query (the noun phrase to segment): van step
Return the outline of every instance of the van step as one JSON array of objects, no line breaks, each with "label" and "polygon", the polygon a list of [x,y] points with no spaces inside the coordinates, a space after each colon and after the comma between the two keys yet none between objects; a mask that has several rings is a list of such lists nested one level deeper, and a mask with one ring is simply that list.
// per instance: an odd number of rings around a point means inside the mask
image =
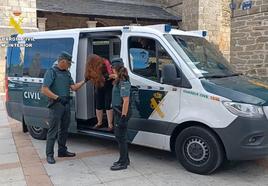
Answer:
[{"label": "van step", "polygon": [[98,131],[86,130],[79,130],[76,132],[83,134],[92,136],[96,137],[107,138],[105,139],[110,139],[114,140],[115,138],[114,134],[105,132]]},{"label": "van step", "polygon": [[95,128],[92,126],[79,125],[78,128],[78,130],[87,130],[99,132],[111,133],[112,135],[113,131],[111,131],[107,128],[109,127]]}]

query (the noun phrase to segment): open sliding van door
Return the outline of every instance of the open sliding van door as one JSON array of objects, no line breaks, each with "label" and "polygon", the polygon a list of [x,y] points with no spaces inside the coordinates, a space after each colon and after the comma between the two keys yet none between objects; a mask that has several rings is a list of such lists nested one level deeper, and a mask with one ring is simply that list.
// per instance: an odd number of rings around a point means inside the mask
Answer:
[{"label": "open sliding van door", "polygon": [[[80,62],[77,64],[77,68],[76,75],[77,81],[83,80],[85,71],[86,62],[89,55],[94,54],[98,55],[111,61],[114,57],[119,57],[121,52],[121,34],[122,34],[121,30],[109,30],[105,29],[108,31],[95,31],[80,33],[78,48],[78,53],[77,60]],[[95,104],[94,92],[94,88],[93,84],[89,81],[86,86],[82,87],[83,88],[76,93],[76,118],[78,122],[78,129],[88,133],[92,130],[94,130],[93,127],[96,123]]]}]

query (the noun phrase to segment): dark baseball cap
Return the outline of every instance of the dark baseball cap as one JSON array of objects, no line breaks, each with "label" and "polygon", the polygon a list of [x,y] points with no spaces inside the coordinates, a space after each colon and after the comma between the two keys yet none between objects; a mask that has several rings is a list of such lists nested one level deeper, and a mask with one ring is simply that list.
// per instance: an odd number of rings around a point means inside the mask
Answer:
[{"label": "dark baseball cap", "polygon": [[62,51],[58,58],[60,60],[64,59],[70,62],[70,63],[74,63],[72,60],[72,55],[65,51]]},{"label": "dark baseball cap", "polygon": [[117,66],[124,66],[124,64],[122,58],[116,58],[112,59],[111,63],[113,68]]}]

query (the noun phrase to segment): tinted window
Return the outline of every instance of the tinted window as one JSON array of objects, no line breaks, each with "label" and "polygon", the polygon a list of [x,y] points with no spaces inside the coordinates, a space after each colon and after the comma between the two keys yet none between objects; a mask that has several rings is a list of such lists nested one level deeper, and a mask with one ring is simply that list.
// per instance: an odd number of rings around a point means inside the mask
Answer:
[{"label": "tinted window", "polygon": [[[24,48],[16,47],[9,47],[7,50],[7,70],[8,76],[13,77],[21,77],[23,72],[23,60]],[[16,44],[17,42],[12,41],[8,43],[11,44]]]},{"label": "tinted window", "polygon": [[38,39],[34,41],[31,41],[32,45],[32,48],[27,48],[25,52],[25,59],[23,75],[25,76],[34,77],[40,78],[44,76],[45,71],[48,69],[56,62],[58,57],[61,52],[61,51],[65,51],[71,54],[72,54],[74,40],[71,38],[61,38],[59,39]]},{"label": "tinted window", "polygon": [[120,42],[114,42],[113,45],[113,56],[118,56],[119,58],[120,54]]}]

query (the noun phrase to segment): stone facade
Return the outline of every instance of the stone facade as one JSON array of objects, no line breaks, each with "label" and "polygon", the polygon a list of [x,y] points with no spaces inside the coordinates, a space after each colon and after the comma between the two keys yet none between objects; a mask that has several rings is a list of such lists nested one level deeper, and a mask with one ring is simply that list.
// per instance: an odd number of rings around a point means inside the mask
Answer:
[{"label": "stone facade", "polygon": [[[17,22],[19,18],[22,18],[21,27],[22,28],[24,32],[36,31],[37,29],[36,23],[37,19],[36,12],[36,1],[34,0],[1,0],[0,3],[0,37],[6,36],[10,36],[12,34],[16,33],[16,32],[13,27],[9,24],[11,15]],[[0,92],[4,92],[4,85],[5,65],[5,60],[6,48],[4,47],[0,47]],[[21,13],[20,15],[16,14],[15,16],[14,12]]]},{"label": "stone facade", "polygon": [[236,0],[237,8],[234,12],[233,15],[231,27],[232,28],[231,33],[232,42],[231,43],[231,63],[235,66],[237,70],[246,74],[247,75],[257,77],[262,79],[268,82],[268,0],[254,0],[252,9],[246,10],[242,10],[239,6],[243,0]]},{"label": "stone facade", "polygon": [[88,27],[87,25],[87,21],[89,21],[89,19],[88,17],[76,16],[72,16],[60,14],[54,13],[43,13],[44,16],[43,17],[47,19],[46,22],[46,26],[45,30],[56,30],[63,29],[80,28],[84,28]]},{"label": "stone facade", "polygon": [[208,34],[207,39],[214,44],[214,45],[225,57],[228,61],[230,58],[230,18],[231,14],[229,6],[231,0],[213,0],[215,1],[207,0],[183,0],[181,7],[182,11],[182,23],[181,27],[185,30],[207,30]]}]

